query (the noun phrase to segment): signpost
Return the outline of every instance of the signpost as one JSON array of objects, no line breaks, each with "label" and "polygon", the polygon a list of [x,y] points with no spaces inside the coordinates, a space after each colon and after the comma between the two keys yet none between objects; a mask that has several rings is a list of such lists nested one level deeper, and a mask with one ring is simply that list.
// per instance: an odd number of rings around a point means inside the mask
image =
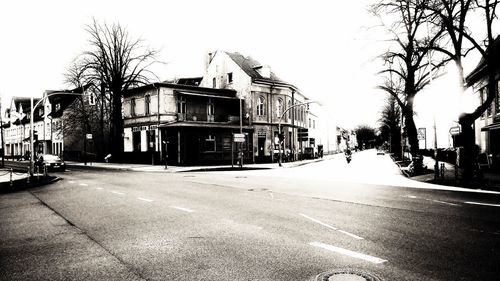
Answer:
[{"label": "signpost", "polygon": [[449,131],[449,133],[453,136],[455,136],[461,133],[461,127],[459,126],[453,126],[455,127],[451,127]]},{"label": "signpost", "polygon": [[233,138],[234,142],[241,143],[245,142],[245,134],[235,133],[234,135],[233,133]]},{"label": "signpost", "polygon": [[423,140],[425,145],[425,149],[427,149],[426,134],[426,128],[418,128],[417,131],[417,137],[419,141],[422,140]]}]

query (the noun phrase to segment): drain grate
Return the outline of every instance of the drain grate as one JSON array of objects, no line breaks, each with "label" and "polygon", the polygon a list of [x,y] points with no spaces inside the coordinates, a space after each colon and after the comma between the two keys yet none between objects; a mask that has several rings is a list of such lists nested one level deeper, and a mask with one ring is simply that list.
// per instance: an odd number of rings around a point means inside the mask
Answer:
[{"label": "drain grate", "polygon": [[316,277],[316,281],[382,281],[382,279],[374,275],[362,270],[345,268],[347,269],[339,269],[326,272],[320,274]]}]

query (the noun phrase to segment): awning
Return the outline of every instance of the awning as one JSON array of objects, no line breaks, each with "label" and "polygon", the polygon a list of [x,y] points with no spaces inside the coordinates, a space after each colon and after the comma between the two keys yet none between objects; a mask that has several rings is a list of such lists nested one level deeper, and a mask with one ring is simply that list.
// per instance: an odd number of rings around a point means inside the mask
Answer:
[{"label": "awning", "polygon": [[494,124],[490,124],[481,128],[481,131],[488,131],[498,129],[500,129],[500,123],[492,123]]},{"label": "awning", "polygon": [[195,92],[177,91],[176,92],[183,95],[185,95],[198,96],[214,98],[233,99],[237,100],[239,98],[235,96],[224,95],[220,93],[213,93],[203,92],[205,93]]},{"label": "awning", "polygon": [[[175,123],[161,124],[158,126],[161,128],[183,128],[181,127],[188,128],[217,128],[236,129],[240,129],[240,125],[230,124],[219,123],[201,122],[173,122]],[[245,130],[253,130],[253,128],[248,126],[243,126],[242,129]]]}]

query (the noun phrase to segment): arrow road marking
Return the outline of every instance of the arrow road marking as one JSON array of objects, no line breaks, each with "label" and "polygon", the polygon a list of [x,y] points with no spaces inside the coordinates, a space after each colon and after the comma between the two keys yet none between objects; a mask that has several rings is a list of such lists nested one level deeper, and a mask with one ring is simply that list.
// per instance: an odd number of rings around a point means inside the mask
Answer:
[{"label": "arrow road marking", "polygon": [[138,199],[146,202],[153,202],[154,200],[141,197],[136,198]]},{"label": "arrow road marking", "polygon": [[174,206],[171,206],[169,207],[175,209],[180,210],[186,212],[193,213],[191,212],[195,212],[193,210],[186,208]]},{"label": "arrow road marking", "polygon": [[473,202],[467,201],[469,202],[465,202],[466,204],[479,205],[485,206],[496,207],[500,207],[500,204],[491,204],[485,203]]},{"label": "arrow road marking", "polygon": [[382,263],[387,262],[387,260],[357,252],[342,248],[327,244],[326,244],[319,242],[310,242],[309,245],[321,248],[337,253],[345,255],[367,261],[373,263],[378,264]]}]

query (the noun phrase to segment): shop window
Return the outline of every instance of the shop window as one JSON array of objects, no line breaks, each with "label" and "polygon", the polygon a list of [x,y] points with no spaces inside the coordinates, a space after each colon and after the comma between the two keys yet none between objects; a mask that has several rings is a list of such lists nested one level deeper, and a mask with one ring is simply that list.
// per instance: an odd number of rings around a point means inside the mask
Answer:
[{"label": "shop window", "polygon": [[140,152],[141,150],[141,132],[139,131],[135,131],[137,132],[133,132],[132,138],[133,144],[133,151],[136,152]]}]

